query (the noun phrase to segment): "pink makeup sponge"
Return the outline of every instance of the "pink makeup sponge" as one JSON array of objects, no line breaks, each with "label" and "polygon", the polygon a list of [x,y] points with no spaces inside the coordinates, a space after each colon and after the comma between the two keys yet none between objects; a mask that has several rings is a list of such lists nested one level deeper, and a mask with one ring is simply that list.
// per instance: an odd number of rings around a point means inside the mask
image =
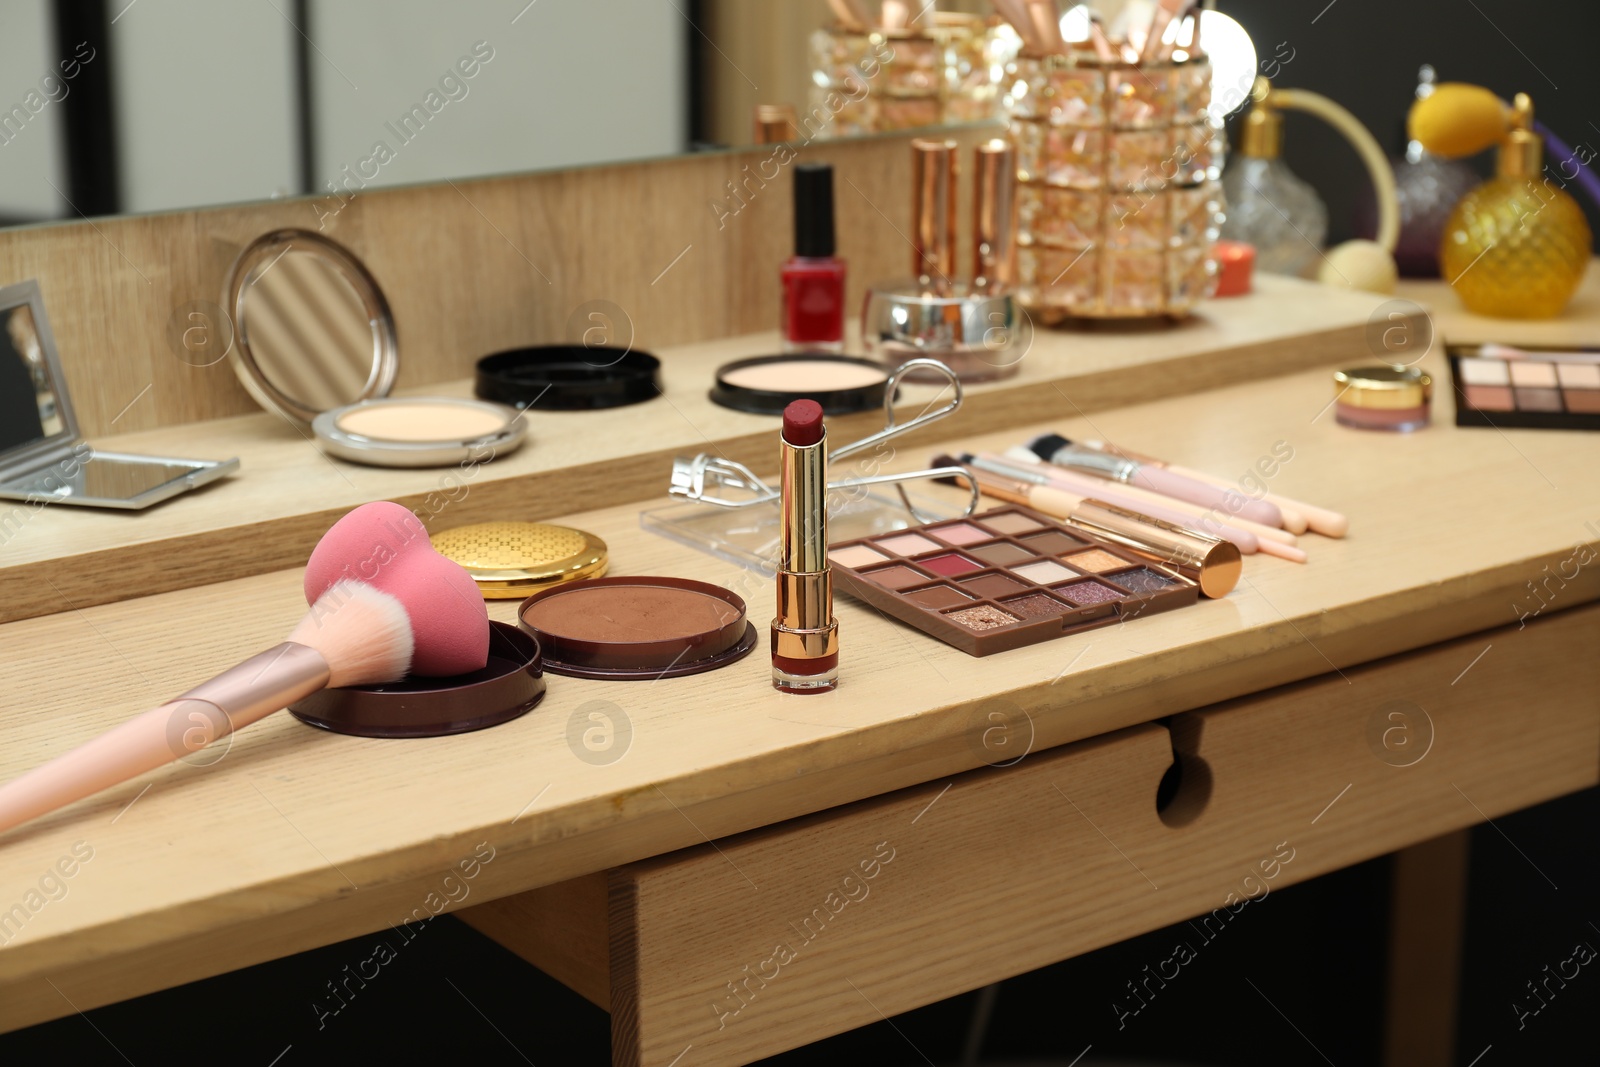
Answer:
[{"label": "pink makeup sponge", "polygon": [[431,677],[451,676],[481,669],[487,664],[490,633],[486,605],[472,578],[457,564],[436,553],[420,520],[409,510],[393,502],[377,501],[355,508],[333,525],[318,543],[307,564],[303,586],[308,604],[313,604],[338,580],[360,581],[393,596],[403,604],[412,623],[415,645],[411,673]]}]

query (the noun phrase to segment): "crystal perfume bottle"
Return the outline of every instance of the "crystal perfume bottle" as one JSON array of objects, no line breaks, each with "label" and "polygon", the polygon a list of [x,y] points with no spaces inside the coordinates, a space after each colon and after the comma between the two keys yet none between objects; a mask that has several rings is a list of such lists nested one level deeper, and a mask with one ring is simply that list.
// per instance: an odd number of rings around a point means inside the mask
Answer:
[{"label": "crystal perfume bottle", "polygon": [[1222,176],[1228,211],[1221,235],[1226,239],[1246,242],[1256,247],[1256,269],[1275,273],[1306,276],[1314,272],[1327,231],[1327,208],[1312,187],[1293,173],[1281,158],[1283,115],[1274,107],[1254,106],[1243,121],[1239,152]]},{"label": "crystal perfume bottle", "polygon": [[1547,318],[1558,316],[1580,283],[1592,253],[1592,235],[1583,212],[1572,197],[1544,176],[1542,138],[1533,130],[1533,105],[1526,93],[1516,95],[1510,129],[1500,145],[1496,176],[1465,195],[1450,216],[1440,247],[1441,272],[1468,309],[1482,315],[1515,318]]},{"label": "crystal perfume bottle", "polygon": [[[1439,277],[1438,249],[1445,226],[1456,203],[1481,182],[1481,177],[1464,161],[1437,156],[1425,150],[1421,142],[1402,133],[1403,152],[1392,159],[1402,226],[1394,257],[1402,277]],[[1423,65],[1419,71],[1416,99],[1426,99],[1435,90],[1436,74],[1432,65]],[[1375,216],[1375,206],[1368,201],[1363,203],[1359,228],[1366,228]]]}]

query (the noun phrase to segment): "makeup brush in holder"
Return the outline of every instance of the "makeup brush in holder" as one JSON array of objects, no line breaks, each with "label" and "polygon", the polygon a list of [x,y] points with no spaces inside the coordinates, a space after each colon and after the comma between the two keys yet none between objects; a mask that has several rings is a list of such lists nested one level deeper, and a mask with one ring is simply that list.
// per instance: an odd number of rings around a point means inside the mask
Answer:
[{"label": "makeup brush in holder", "polygon": [[993,75],[1015,53],[1016,43],[1009,33],[995,34],[1004,23],[969,14],[931,10],[932,5],[885,0],[876,19],[859,0],[829,0],[837,21],[814,32],[809,40],[812,71],[809,111],[800,118],[799,133],[803,138],[834,137],[988,120],[999,116],[1000,87]]},{"label": "makeup brush in holder", "polygon": [[490,632],[486,606],[467,572],[435,551],[416,516],[398,504],[377,501],[349,512],[324,535],[308,562],[304,588],[311,609],[284,642],[0,787],[0,833],[197,751],[221,737],[327,688],[396,682],[410,674],[453,676],[481,669],[488,661]]},{"label": "makeup brush in holder", "polygon": [[1207,110],[1211,100],[1211,65],[1200,45],[1184,5],[1162,1],[1149,27],[1130,28],[1128,38],[1113,38],[1091,17],[1087,40],[1067,42],[1061,35],[1059,12],[1053,0],[1030,0],[1025,15],[1010,3],[1001,9],[1027,43],[1007,67],[1005,112],[1019,167],[1017,300],[1038,318],[1050,324],[1070,318],[1142,318],[1184,315],[1215,289],[1217,268],[1211,252],[1223,219],[1220,179],[1223,141]]}]

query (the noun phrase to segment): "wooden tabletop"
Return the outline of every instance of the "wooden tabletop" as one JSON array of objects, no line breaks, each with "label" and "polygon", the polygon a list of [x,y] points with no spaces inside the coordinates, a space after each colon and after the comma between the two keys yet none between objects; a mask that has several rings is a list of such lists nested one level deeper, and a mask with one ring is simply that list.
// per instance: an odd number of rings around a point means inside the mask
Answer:
[{"label": "wooden tabletop", "polygon": [[[1497,625],[1541,607],[1528,590],[1553,571],[1573,575],[1576,546],[1600,540],[1600,434],[1454,428],[1448,391],[1436,398],[1434,427],[1408,436],[1356,431],[1334,424],[1330,367],[1081,416],[1061,397],[1056,420],[989,436],[965,436],[961,415],[944,423],[952,446],[1002,448],[1043,430],[1108,439],[1224,476],[1241,476],[1282,442],[1294,451],[1270,488],[1350,515],[1348,539],[1302,538],[1308,565],[1248,556],[1243,583],[1228,598],[983,659],[971,658],[841,596],[842,684],[837,693],[800,700],[773,692],[763,652],[718,672],[652,683],[606,683],[552,677],[545,702],[526,717],[488,731],[439,740],[367,740],[320,733],[280,714],[241,733],[213,766],[167,768],[0,837],[0,907],[42,900],[0,951],[0,1027],[21,1025],[68,1011],[44,975],[81,1008],[402,922],[419,907],[467,905],[982,765],[981,735],[994,700],[1024,717],[1035,747],[1048,747]],[[0,625],[9,683],[0,694],[0,778],[12,777],[280,639],[304,610],[295,570]],[[759,629],[772,609],[766,582],[721,561],[638,529],[638,504],[565,516],[611,543],[613,574],[667,573],[720,582],[743,592]],[[1546,612],[1600,599],[1600,566],[1543,586]],[[581,735],[598,709],[616,723],[623,755],[612,763],[581,758]],[[483,843],[495,856],[462,900],[443,902],[441,876]],[[57,900],[38,897],[41,879],[80,842],[93,850]],[[906,449],[894,463],[916,467],[927,455]]]}]

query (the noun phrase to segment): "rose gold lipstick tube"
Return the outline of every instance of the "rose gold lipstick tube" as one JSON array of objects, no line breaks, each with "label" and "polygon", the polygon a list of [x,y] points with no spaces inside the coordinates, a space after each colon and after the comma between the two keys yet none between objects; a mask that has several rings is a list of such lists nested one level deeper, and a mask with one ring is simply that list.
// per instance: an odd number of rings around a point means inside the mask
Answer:
[{"label": "rose gold lipstick tube", "polygon": [[780,553],[776,583],[776,613],[771,630],[773,686],[782,692],[802,694],[834,690],[838,680],[839,641],[837,623],[833,615],[831,573],[827,554],[826,473],[826,433],[822,430],[810,444],[795,444],[788,437],[789,420],[786,412],[785,433],[780,438]]},{"label": "rose gold lipstick tube", "polygon": [[1014,280],[1016,214],[1016,155],[1014,146],[996,138],[975,149],[976,175],[974,190],[974,211],[973,284],[980,292],[995,293],[1008,288]]},{"label": "rose gold lipstick tube", "polygon": [[957,202],[957,145],[955,141],[917,139],[912,142],[913,166],[913,193],[912,218],[913,270],[921,287],[937,294],[946,294],[955,275]]}]

